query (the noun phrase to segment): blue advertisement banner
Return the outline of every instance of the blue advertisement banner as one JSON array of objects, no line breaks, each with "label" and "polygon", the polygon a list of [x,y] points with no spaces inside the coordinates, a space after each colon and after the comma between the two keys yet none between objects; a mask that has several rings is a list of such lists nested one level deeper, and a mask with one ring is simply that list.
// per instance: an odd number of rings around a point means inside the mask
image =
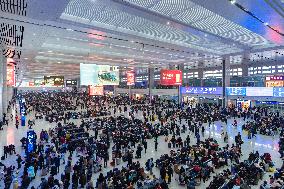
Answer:
[{"label": "blue advertisement banner", "polygon": [[181,93],[184,94],[209,94],[218,95],[222,95],[222,87],[181,87]]},{"label": "blue advertisement banner", "polygon": [[246,96],[246,87],[227,87],[226,90],[226,95],[229,96]]}]

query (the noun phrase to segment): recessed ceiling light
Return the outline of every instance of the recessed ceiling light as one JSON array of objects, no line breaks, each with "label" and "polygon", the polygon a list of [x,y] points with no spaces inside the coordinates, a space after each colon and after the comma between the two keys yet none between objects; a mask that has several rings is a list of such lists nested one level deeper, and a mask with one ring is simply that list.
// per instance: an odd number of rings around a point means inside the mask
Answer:
[{"label": "recessed ceiling light", "polygon": [[73,29],[69,28],[65,29],[68,31],[75,31]]},{"label": "recessed ceiling light", "polygon": [[266,26],[269,24],[266,22],[263,24]]},{"label": "recessed ceiling light", "polygon": [[56,62],[60,64],[62,62],[58,61],[60,62]]},{"label": "recessed ceiling light", "polygon": [[54,51],[49,50],[51,51],[48,51],[48,53],[52,53]]},{"label": "recessed ceiling light", "polygon": [[23,58],[26,60],[28,60],[28,58]]},{"label": "recessed ceiling light", "polygon": [[231,4],[235,4],[236,2],[236,0],[231,0]]}]

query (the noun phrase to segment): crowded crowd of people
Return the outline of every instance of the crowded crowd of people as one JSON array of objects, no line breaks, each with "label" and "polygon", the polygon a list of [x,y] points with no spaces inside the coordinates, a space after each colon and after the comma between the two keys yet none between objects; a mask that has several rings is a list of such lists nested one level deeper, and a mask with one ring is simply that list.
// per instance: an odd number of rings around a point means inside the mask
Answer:
[{"label": "crowded crowd of people", "polygon": [[[252,137],[258,133],[266,135],[266,130],[270,130],[283,136],[283,120],[279,113],[270,113],[264,108],[255,108],[243,110],[235,107],[222,108],[221,106],[213,104],[197,104],[194,108],[185,104],[179,105],[171,101],[156,99],[150,102],[147,98],[138,100],[127,97],[91,97],[83,92],[35,92],[21,94],[21,98],[25,98],[27,114],[30,118],[43,119],[47,122],[55,123],[56,126],[49,129],[43,129],[37,136],[36,149],[25,157],[18,152],[15,164],[9,165],[1,162],[0,167],[3,171],[4,188],[10,188],[13,184],[13,188],[38,188],[45,189],[70,188],[129,189],[134,188],[165,189],[169,188],[172,182],[190,189],[196,188],[206,182],[215,175],[207,189],[218,188],[225,184],[229,186],[241,186],[258,185],[263,176],[263,172],[271,172],[275,169],[270,154],[259,155],[257,152],[250,155],[247,162],[241,162],[243,141],[240,133],[236,133],[234,142],[230,145],[228,141],[228,133],[224,133],[224,143],[220,144],[214,138],[205,136],[205,131],[219,121],[227,124],[228,119],[243,119],[248,122],[241,128],[250,131]],[[155,159],[148,154],[149,144],[154,144],[154,150],[158,152],[159,146],[166,146],[169,150],[163,153],[159,158]],[[283,176],[284,167],[281,166],[268,184],[274,183],[272,189],[283,183]],[[282,137],[279,142],[279,152],[283,158],[284,141]],[[23,149],[27,148],[27,138],[21,139]],[[222,174],[216,175],[216,170],[224,169]],[[41,178],[40,183],[35,182],[37,176]],[[251,174],[258,175],[257,179],[251,178]],[[147,162],[141,161],[145,154]],[[33,122],[28,124],[32,128]],[[41,127],[35,123],[35,127]],[[233,175],[234,177],[227,182]]]}]

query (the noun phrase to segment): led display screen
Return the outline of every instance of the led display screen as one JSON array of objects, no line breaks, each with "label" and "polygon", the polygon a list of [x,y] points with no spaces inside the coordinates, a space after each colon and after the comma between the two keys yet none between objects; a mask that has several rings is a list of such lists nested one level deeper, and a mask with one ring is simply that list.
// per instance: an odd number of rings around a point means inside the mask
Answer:
[{"label": "led display screen", "polygon": [[7,58],[7,86],[15,86],[16,82],[15,75],[15,63],[13,59],[9,58]]},{"label": "led display screen", "polygon": [[89,95],[92,96],[100,96],[104,95],[104,87],[102,86],[90,86],[88,87],[89,93]]},{"label": "led display screen", "polygon": [[64,76],[44,76],[44,82],[45,86],[50,87],[64,86]]},{"label": "led display screen", "polygon": [[227,86],[226,91],[227,96],[246,96],[246,87],[228,87]]},{"label": "led display screen", "polygon": [[273,88],[271,87],[247,87],[246,90],[246,96],[256,96],[261,97],[259,96],[264,96],[268,97],[269,96],[273,96]]},{"label": "led display screen", "polygon": [[184,94],[209,94],[222,95],[222,87],[182,87],[181,89],[181,93]]},{"label": "led display screen", "polygon": [[85,64],[81,63],[80,66],[80,84],[83,85],[87,85],[85,86],[92,85],[97,85],[98,83],[98,65],[92,64]]},{"label": "led display screen", "polygon": [[118,67],[114,66],[103,65],[99,65],[98,70],[98,81],[97,85],[119,85],[119,72]]},{"label": "led display screen", "polygon": [[77,85],[77,80],[66,80],[65,83],[66,83],[66,87],[76,87]]},{"label": "led display screen", "polygon": [[119,85],[119,72],[118,67],[114,66],[103,65],[87,64],[80,64],[80,75],[81,85]]},{"label": "led display screen", "polygon": [[160,77],[160,84],[163,85],[181,85],[182,83],[182,71],[178,70],[161,70]]},{"label": "led display screen", "polygon": [[276,97],[284,97],[284,87],[274,87],[273,90],[273,96]]},{"label": "led display screen", "polygon": [[134,71],[128,71],[127,74],[127,85],[134,85],[135,83],[135,75]]}]

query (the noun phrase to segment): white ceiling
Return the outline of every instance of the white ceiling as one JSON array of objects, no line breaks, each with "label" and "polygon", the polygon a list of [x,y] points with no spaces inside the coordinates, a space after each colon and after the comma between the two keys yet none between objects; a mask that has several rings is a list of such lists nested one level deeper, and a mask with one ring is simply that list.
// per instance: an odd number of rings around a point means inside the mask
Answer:
[{"label": "white ceiling", "polygon": [[[170,65],[186,63],[196,65],[200,62],[214,66],[218,65],[223,56],[227,55],[242,56],[243,52],[251,51],[282,48],[282,46],[270,41],[259,34],[255,33],[223,16],[198,4],[195,0],[97,0],[27,0],[27,16],[22,16],[1,11],[0,23],[7,23],[25,26],[23,47],[17,47],[22,51],[21,62],[21,69],[24,69],[24,79],[31,79],[41,77],[45,75],[63,75],[67,78],[79,78],[79,63],[87,63],[118,65],[124,67],[166,67]],[[241,57],[232,58],[232,63],[241,62]]]}]

